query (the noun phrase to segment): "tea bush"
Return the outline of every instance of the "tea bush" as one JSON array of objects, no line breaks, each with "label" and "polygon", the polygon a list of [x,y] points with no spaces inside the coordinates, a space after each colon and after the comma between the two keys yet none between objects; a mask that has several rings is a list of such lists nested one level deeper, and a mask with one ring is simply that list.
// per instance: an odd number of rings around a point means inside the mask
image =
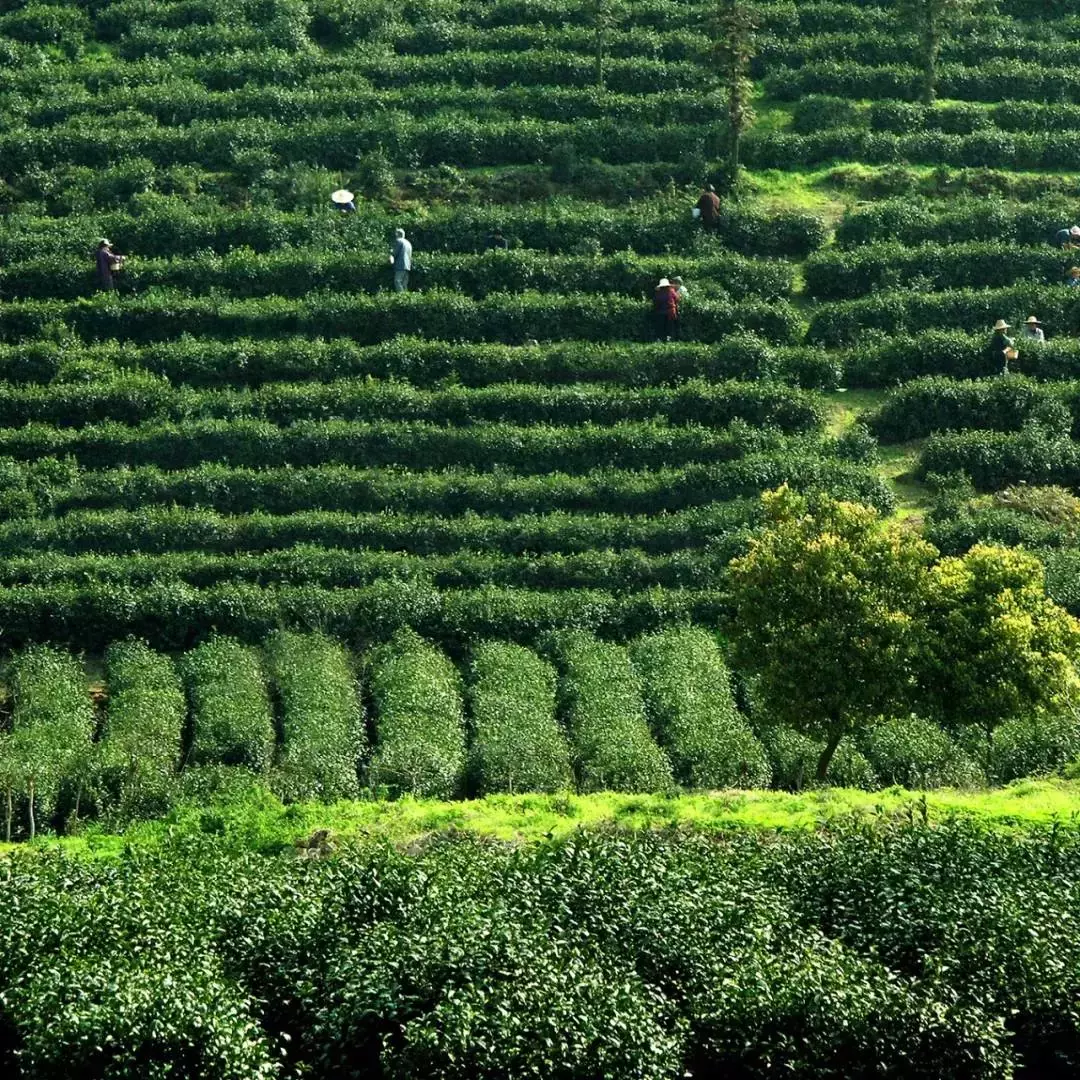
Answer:
[{"label": "tea bush", "polygon": [[275,746],[275,732],[264,672],[257,650],[230,638],[214,636],[183,656],[182,667],[190,702],[192,734],[190,752],[191,764],[242,766],[257,772],[265,771],[270,765]]},{"label": "tea bush", "polygon": [[569,746],[557,719],[556,672],[552,666],[534,653],[518,645],[491,641],[478,644],[472,655],[469,692],[472,727],[471,768],[476,791],[481,794],[499,792],[554,791],[572,787]]}]

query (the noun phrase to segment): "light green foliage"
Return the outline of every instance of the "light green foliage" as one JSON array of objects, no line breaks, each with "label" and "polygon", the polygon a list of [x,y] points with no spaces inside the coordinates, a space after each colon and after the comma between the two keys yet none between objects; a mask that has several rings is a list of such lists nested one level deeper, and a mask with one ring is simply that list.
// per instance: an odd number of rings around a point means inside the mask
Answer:
[{"label": "light green foliage", "polygon": [[780,727],[768,732],[763,737],[771,762],[773,783],[781,789],[798,792],[804,789],[829,785],[870,790],[877,787],[877,778],[871,764],[850,738],[842,738],[830,760],[827,774],[824,780],[818,778],[817,771],[824,744],[793,728]]},{"label": "light green foliage", "polygon": [[874,510],[824,497],[808,501],[784,487],[763,497],[767,524],[746,555],[733,561],[728,568],[732,609],[728,622],[735,661],[759,676],[758,694],[770,721],[791,726],[824,743],[815,776],[823,781],[840,739],[904,699],[911,686],[910,659],[916,651],[917,631],[915,616],[934,549],[921,539],[879,522]]},{"label": "light green foliage", "polygon": [[884,718],[869,727],[863,741],[863,748],[882,785],[901,785],[914,788],[957,787],[973,787],[985,783],[985,776],[977,764],[939,726],[924,718],[912,715],[898,718]]},{"label": "light green foliage", "polygon": [[963,556],[943,559],[930,571],[925,618],[925,654],[920,660],[925,694],[935,715],[954,729],[966,724],[978,725],[989,739],[995,727],[1010,719],[1027,716],[1039,709],[1052,710],[1077,692],[1078,684],[1075,662],[1080,653],[1080,623],[1046,596],[1041,562],[1028,552],[978,544]]},{"label": "light green foliage", "polygon": [[321,634],[302,634],[280,631],[267,641],[266,650],[281,706],[283,741],[279,778],[285,795],[291,799],[321,799],[327,801],[358,796],[357,770],[364,752],[366,739],[356,681],[345,648]]},{"label": "light green foliage", "polygon": [[570,751],[565,734],[558,724],[556,694],[557,676],[552,665],[524,647],[515,644],[490,641],[479,645],[473,654],[469,692],[472,724],[472,763],[477,793],[549,792],[571,787]]},{"label": "light green foliage", "polygon": [[214,765],[243,766],[257,772],[264,771],[270,763],[274,748],[275,734],[265,677],[257,650],[230,638],[213,637],[183,657],[182,668],[191,705],[193,735],[190,758],[194,765]]},{"label": "light green foliage", "polygon": [[465,764],[465,734],[460,674],[444,654],[407,627],[397,632],[389,642],[375,650],[369,661],[369,683],[376,710],[376,743],[369,770],[369,781],[374,788],[386,788],[390,794],[449,798],[460,790]]},{"label": "light green foliage", "polygon": [[44,645],[28,647],[13,659],[11,685],[13,700],[11,748],[23,791],[28,799],[30,836],[36,834],[38,805],[47,813],[51,812],[62,782],[72,781],[81,786],[87,778],[95,718],[84,671],[80,662],[66,651]]},{"label": "light green foliage", "polygon": [[99,764],[102,772],[103,800],[123,818],[160,813],[171,798],[180,761],[187,706],[181,682],[171,659],[154,651],[144,641],[128,640],[111,645],[106,654],[108,701],[103,740],[100,745]]},{"label": "light green foliage", "polygon": [[645,702],[653,729],[672,760],[676,779],[690,788],[768,787],[771,772],[765,751],[736,707],[731,690],[728,670],[714,638],[702,628],[678,627],[640,638],[632,647],[631,656],[642,681]]},{"label": "light green foliage", "polygon": [[605,790],[650,792],[667,790],[673,783],[670,761],[651,736],[646,719],[641,682],[625,647],[601,641],[583,632],[569,632],[552,642],[561,664],[560,693],[570,735],[579,788],[583,792]]}]

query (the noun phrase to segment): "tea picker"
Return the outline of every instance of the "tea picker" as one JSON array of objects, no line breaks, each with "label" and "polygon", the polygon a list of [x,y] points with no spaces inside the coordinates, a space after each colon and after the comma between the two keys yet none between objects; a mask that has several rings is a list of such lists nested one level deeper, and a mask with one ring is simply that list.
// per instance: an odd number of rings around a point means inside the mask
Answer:
[{"label": "tea picker", "polygon": [[331,193],[331,201],[335,209],[347,213],[356,211],[355,198],[354,194],[346,189],[338,189]]},{"label": "tea picker", "polygon": [[116,287],[114,275],[123,270],[125,257],[113,249],[111,242],[103,237],[99,241],[96,253],[96,277],[98,289],[102,291],[113,291]]}]

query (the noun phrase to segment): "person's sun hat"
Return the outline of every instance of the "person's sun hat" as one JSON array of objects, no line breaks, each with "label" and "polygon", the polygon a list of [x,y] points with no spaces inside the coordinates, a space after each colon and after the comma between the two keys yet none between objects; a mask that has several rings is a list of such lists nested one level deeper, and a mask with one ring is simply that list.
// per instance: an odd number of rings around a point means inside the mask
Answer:
[{"label": "person's sun hat", "polygon": [[668,287],[672,283],[665,277],[660,279],[657,288]]},{"label": "person's sun hat", "polygon": [[1031,325],[1041,325],[1040,321],[1038,320],[1036,316],[1032,315],[1025,320],[1026,324]]},{"label": "person's sun hat", "polygon": [[1070,276],[1080,276],[1080,267],[1075,267],[1070,268],[1069,273]]},{"label": "person's sun hat", "polygon": [[100,238],[98,242],[99,246],[103,245],[111,247],[111,241],[105,238]]},{"label": "person's sun hat", "polygon": [[346,204],[354,200],[354,194],[346,189],[339,189],[331,193],[331,200],[336,204]]},{"label": "person's sun hat", "polygon": [[996,331],[1009,329],[1010,325],[1002,319],[998,319],[993,328]]},{"label": "person's sun hat", "polygon": [[1075,237],[1080,237],[1080,225],[1074,225],[1069,230],[1071,235]]}]

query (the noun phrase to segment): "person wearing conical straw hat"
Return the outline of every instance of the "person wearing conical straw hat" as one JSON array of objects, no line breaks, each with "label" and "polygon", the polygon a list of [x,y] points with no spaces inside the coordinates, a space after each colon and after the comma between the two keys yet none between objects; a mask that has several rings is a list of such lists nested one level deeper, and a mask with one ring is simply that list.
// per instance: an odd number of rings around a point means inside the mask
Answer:
[{"label": "person wearing conical straw hat", "polygon": [[1080,267],[1073,266],[1068,272],[1068,279],[1066,283],[1069,287],[1080,287]]},{"label": "person wearing conical straw hat", "polygon": [[672,285],[668,278],[664,277],[659,282],[654,293],[653,307],[656,324],[656,340],[679,340],[679,305],[680,299],[676,287]]},{"label": "person wearing conical straw hat", "polygon": [[331,200],[334,208],[342,212],[355,212],[356,210],[354,194],[346,189],[339,189],[331,193]]},{"label": "person wearing conical straw hat", "polygon": [[1010,325],[1003,319],[998,319],[993,328],[993,333],[990,343],[990,351],[993,362],[1002,375],[1007,375],[1009,371],[1009,361],[1016,359],[1019,355],[1012,338],[1007,335]]},{"label": "person wearing conical straw hat", "polygon": [[1040,322],[1035,315],[1031,315],[1025,321],[1022,336],[1024,340],[1041,343],[1045,341],[1045,335]]}]

